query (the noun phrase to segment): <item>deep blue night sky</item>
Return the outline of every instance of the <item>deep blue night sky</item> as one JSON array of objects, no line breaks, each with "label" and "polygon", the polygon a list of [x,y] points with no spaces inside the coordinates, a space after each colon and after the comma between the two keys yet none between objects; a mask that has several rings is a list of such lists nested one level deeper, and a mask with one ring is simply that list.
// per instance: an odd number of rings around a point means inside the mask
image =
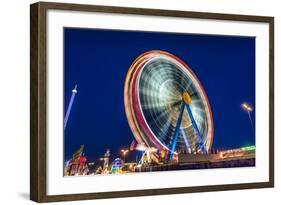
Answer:
[{"label": "deep blue night sky", "polygon": [[[81,144],[85,144],[85,154],[91,160],[101,157],[107,148],[111,149],[113,156],[118,156],[118,149],[128,147],[134,138],[130,129],[125,115],[123,89],[127,70],[136,57],[147,50],[162,50],[167,51],[179,57],[190,66],[201,82],[208,96],[214,120],[214,136],[213,147],[217,149],[232,148],[255,144],[255,139],[247,113],[241,110],[240,104],[245,101],[255,106],[255,38],[249,37],[239,37],[208,35],[140,32],[85,29],[65,28],[64,33],[64,111],[66,111],[74,84],[78,85],[78,92],[76,96],[65,132],[65,159],[70,158],[74,151],[78,149]],[[252,116],[255,123],[254,111]]]}]

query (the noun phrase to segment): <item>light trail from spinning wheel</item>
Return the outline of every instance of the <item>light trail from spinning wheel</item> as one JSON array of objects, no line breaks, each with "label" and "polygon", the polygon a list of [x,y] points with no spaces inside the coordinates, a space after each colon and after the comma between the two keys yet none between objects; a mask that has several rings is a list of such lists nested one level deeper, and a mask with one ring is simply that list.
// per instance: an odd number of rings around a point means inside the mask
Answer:
[{"label": "light trail from spinning wheel", "polygon": [[213,123],[211,111],[207,96],[201,84],[189,66],[177,57],[168,52],[157,50],[153,50],[144,53],[137,58],[132,64],[128,71],[125,82],[124,95],[125,109],[129,125],[138,143],[143,144],[148,147],[154,147],[159,151],[166,150],[169,154],[169,159],[173,158],[174,154],[179,153],[190,153],[207,154],[211,147],[213,139]]}]

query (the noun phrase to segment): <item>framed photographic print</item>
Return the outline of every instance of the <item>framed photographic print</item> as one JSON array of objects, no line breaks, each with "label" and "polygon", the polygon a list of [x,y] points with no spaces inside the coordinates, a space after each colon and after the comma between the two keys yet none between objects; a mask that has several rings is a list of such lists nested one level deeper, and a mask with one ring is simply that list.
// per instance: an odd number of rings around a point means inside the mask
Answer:
[{"label": "framed photographic print", "polygon": [[30,53],[31,69],[31,154],[31,181],[30,185],[31,199],[40,202],[154,195],[270,187],[274,185],[274,17],[147,9],[39,2],[31,5],[30,33],[31,47]]}]

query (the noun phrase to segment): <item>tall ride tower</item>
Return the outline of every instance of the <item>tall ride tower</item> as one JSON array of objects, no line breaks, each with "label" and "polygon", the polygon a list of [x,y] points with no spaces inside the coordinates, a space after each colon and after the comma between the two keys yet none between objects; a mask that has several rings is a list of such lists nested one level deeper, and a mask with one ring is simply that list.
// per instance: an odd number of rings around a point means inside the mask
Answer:
[{"label": "tall ride tower", "polygon": [[72,91],[72,95],[68,106],[66,114],[64,120],[64,130],[66,127],[67,123],[71,110],[75,97],[75,96],[77,92],[77,85],[75,85],[75,87]]}]

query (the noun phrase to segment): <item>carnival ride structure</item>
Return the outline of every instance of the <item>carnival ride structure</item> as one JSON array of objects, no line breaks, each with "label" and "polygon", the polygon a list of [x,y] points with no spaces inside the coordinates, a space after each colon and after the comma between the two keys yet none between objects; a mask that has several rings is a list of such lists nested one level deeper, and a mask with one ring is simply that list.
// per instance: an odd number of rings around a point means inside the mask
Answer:
[{"label": "carnival ride structure", "polygon": [[125,110],[129,125],[138,143],[143,144],[149,148],[155,148],[160,152],[164,150],[167,152],[170,160],[179,153],[207,154],[212,146],[213,136],[213,122],[211,108],[206,94],[201,83],[188,65],[171,53],[159,50],[153,50],[141,54],[132,64],[128,71],[125,82],[124,93],[124,98]]}]

